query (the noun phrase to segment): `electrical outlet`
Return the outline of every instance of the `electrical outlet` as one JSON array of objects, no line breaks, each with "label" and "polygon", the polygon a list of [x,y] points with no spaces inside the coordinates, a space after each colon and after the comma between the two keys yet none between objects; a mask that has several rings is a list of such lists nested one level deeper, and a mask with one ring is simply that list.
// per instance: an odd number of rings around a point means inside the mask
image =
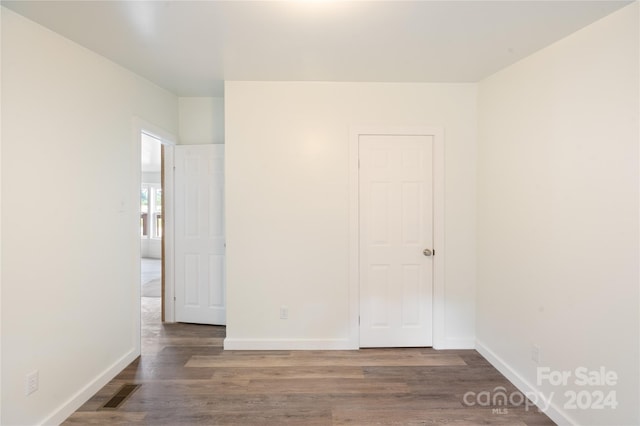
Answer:
[{"label": "electrical outlet", "polygon": [[284,319],[284,320],[288,319],[288,307],[284,306],[283,305],[280,309],[280,319]]},{"label": "electrical outlet", "polygon": [[26,387],[25,391],[27,396],[32,394],[38,390],[39,386],[39,374],[38,370],[36,370],[26,375],[26,378],[25,383]]},{"label": "electrical outlet", "polygon": [[540,348],[539,346],[534,344],[533,346],[532,344],[531,354],[531,358],[534,363],[539,364],[540,360]]}]

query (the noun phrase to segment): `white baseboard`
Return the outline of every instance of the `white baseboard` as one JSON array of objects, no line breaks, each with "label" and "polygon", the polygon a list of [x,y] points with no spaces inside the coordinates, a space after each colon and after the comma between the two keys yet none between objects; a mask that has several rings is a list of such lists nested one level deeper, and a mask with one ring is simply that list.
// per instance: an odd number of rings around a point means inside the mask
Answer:
[{"label": "white baseboard", "polygon": [[[524,394],[530,393],[539,395],[542,391],[534,386],[526,380],[514,369],[506,363],[506,362],[480,341],[476,341],[476,350],[482,355],[501,373]],[[558,425],[576,425],[577,423],[552,401],[551,401],[547,409],[542,411]]]},{"label": "white baseboard", "polygon": [[350,340],[346,339],[246,339],[224,338],[224,350],[352,350],[357,349]]},{"label": "white baseboard", "polygon": [[133,349],[123,356],[100,374],[63,404],[39,424],[46,425],[59,425],[64,421],[97,392],[108,383],[116,376],[127,366],[137,358],[139,354]]}]

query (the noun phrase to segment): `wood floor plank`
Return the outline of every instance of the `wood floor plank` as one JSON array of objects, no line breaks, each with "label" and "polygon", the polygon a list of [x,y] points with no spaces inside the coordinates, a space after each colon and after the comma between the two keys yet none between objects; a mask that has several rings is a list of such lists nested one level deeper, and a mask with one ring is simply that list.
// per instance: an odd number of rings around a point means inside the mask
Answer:
[{"label": "wood floor plank", "polygon": [[317,426],[329,426],[333,424],[330,409],[312,408],[306,409],[276,408],[268,411],[259,410],[255,411],[250,409],[234,412],[229,411],[225,412],[206,410],[196,410],[178,414],[177,412],[156,411],[149,413],[145,419],[147,424],[156,425],[178,426],[183,425],[187,426],[194,425],[224,425],[231,426],[236,425],[240,426],[253,425],[284,425]]},{"label": "wood floor plank", "polygon": [[219,356],[194,356],[187,362],[186,367],[238,368],[246,368],[261,365],[268,367],[314,367],[347,366],[446,366],[456,365],[462,366],[467,364],[457,355],[421,355],[408,355],[398,351],[395,355],[387,352],[384,356],[365,354],[361,355],[355,354],[337,356],[333,351],[327,351],[317,356],[283,356],[261,355],[235,357],[231,355]]},{"label": "wood floor plank", "polygon": [[259,367],[237,368],[214,368],[213,378],[228,378],[232,377],[237,378],[248,379],[311,379],[334,378],[363,379],[365,376],[362,368],[358,367],[331,366],[325,367],[312,366],[314,367]]},{"label": "wood floor plank", "polygon": [[69,425],[98,425],[102,426],[106,425],[123,424],[139,424],[144,422],[146,414],[145,412],[130,412],[108,411],[98,411],[96,412],[76,412],[67,419],[64,424]]},{"label": "wood floor plank", "polygon": [[247,388],[247,393],[283,393],[300,394],[304,393],[319,394],[337,394],[341,395],[346,394],[386,394],[409,393],[410,390],[406,383],[398,381],[371,381],[359,379],[331,378],[333,379],[284,379],[262,380],[251,380]]},{"label": "wood floor plank", "polygon": [[488,409],[470,409],[466,410],[454,409],[445,409],[399,410],[392,407],[385,408],[349,409],[337,409],[333,411],[332,425],[446,425],[464,426],[491,425],[520,426],[528,426],[525,422],[520,420],[516,414],[494,415]]}]

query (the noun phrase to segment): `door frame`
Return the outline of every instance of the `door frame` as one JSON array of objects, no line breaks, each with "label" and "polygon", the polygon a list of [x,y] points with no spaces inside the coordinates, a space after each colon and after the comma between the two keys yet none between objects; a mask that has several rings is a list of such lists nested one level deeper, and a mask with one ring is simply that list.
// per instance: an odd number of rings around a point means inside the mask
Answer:
[{"label": "door frame", "polygon": [[[177,144],[177,139],[174,135],[160,127],[146,121],[140,117],[134,116],[132,120],[133,160],[134,168],[133,172],[134,180],[132,190],[132,218],[131,231],[132,245],[135,249],[133,270],[135,275],[133,279],[134,287],[134,301],[133,305],[135,350],[137,355],[141,355],[141,287],[140,283],[141,271],[141,250],[140,227],[140,188],[142,184],[141,155],[142,142],[140,134],[145,133],[161,141],[164,148],[171,147]],[[164,219],[163,234],[164,256],[162,260],[164,266],[165,298],[165,321],[172,322],[167,318],[172,317],[173,305],[172,297],[167,297],[169,293],[173,291],[173,212],[170,208],[163,212]],[[165,185],[163,185],[163,202],[165,206],[172,206],[173,192],[173,187],[169,188],[166,187],[168,177],[165,172],[168,170],[169,156],[171,161],[171,171],[173,167],[172,156],[166,154],[173,149],[165,149],[164,163],[165,177]],[[170,302],[172,309],[166,309]]]},{"label": "door frame", "polygon": [[360,293],[359,282],[360,278],[359,261],[360,257],[359,240],[359,158],[359,139],[361,135],[433,136],[433,240],[435,253],[433,260],[433,345],[434,349],[444,348],[445,305],[444,276],[445,256],[444,189],[444,132],[442,128],[436,127],[414,126],[403,127],[383,126],[369,126],[367,127],[352,127],[350,131],[349,154],[349,307],[350,339],[349,346],[355,349],[360,348]]},{"label": "door frame", "polygon": [[174,142],[163,144],[163,162],[162,166],[163,170],[163,213],[164,217],[163,226],[163,304],[163,310],[164,316],[162,322],[171,323],[175,322],[175,251],[174,210],[175,204],[174,199],[175,195],[174,176],[174,147],[178,144]]}]

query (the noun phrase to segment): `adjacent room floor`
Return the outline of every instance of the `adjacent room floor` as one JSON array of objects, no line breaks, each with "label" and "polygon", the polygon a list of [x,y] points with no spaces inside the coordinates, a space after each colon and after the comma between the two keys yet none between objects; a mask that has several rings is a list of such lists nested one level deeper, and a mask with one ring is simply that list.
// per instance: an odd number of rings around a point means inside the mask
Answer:
[{"label": "adjacent room floor", "polygon": [[[428,348],[390,349],[366,349],[358,351],[222,351],[225,327],[188,324],[163,324],[160,320],[160,297],[143,297],[142,356],[130,365],[71,416],[64,424],[71,424],[232,425],[272,425],[289,424],[312,425],[438,425],[554,425],[552,421],[525,402],[514,386],[474,350],[438,351]],[[503,392],[515,404],[501,405]],[[122,385],[138,385],[124,390]],[[118,407],[105,408],[110,403]],[[127,397],[125,391],[133,389]]]},{"label": "adjacent room floor", "polygon": [[143,258],[141,260],[141,297],[154,297],[161,298],[161,288],[162,268],[161,259]]}]

